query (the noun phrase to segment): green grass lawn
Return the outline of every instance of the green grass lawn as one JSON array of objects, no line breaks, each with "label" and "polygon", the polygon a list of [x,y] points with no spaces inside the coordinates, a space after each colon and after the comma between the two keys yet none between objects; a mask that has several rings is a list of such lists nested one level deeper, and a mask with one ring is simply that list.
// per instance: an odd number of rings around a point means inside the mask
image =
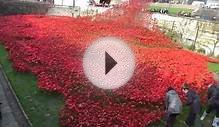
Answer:
[{"label": "green grass lawn", "polygon": [[215,72],[219,72],[219,64],[213,63],[209,63],[208,66],[209,66],[209,70]]},{"label": "green grass lawn", "polygon": [[176,15],[180,12],[183,11],[188,13],[189,11],[190,13],[194,10],[193,9],[183,8],[174,7],[164,6],[154,5],[150,5],[149,8],[149,10],[155,9],[159,9],[164,8],[168,9],[170,15]]},{"label": "green grass lawn", "polygon": [[[58,117],[59,109],[64,105],[62,97],[56,94],[42,91],[38,89],[36,83],[36,79],[34,75],[30,74],[16,72],[16,71],[12,69],[11,64],[12,63],[8,60],[8,56],[7,52],[1,44],[0,46],[0,61],[3,67],[3,68],[7,75],[15,92],[21,103],[24,109],[31,121],[34,127],[58,127],[59,123],[58,124],[59,120]],[[185,107],[182,114],[178,117],[176,125],[178,126],[176,127],[185,127],[184,121],[187,115],[188,109],[188,107]],[[219,72],[219,64],[209,63],[209,69],[210,71]],[[204,122],[205,127],[210,127],[210,125],[213,115],[209,116]],[[164,120],[155,123],[150,126],[152,127],[163,127],[164,125]]]},{"label": "green grass lawn", "polygon": [[[183,122],[186,120],[188,113],[189,109],[188,106],[184,106],[183,109],[182,113],[178,116],[175,124],[176,127],[186,127],[186,124]],[[211,123],[214,117],[214,114],[213,113],[208,116],[202,121],[203,127],[211,127]],[[161,118],[163,119],[155,123],[150,125],[150,127],[164,127],[165,125],[165,118]],[[204,112],[205,108],[203,105],[202,113]],[[200,115],[202,115],[201,113]]]},{"label": "green grass lawn", "polygon": [[11,63],[8,59],[8,55],[6,51],[2,45],[0,45],[0,61],[3,68],[10,81],[13,88],[17,96],[20,101],[23,108],[30,119],[33,125],[33,127],[58,127],[59,123],[58,115],[59,113],[59,109],[64,105],[62,97],[56,94],[42,91],[37,88],[35,76],[31,74],[19,73],[12,69]]}]

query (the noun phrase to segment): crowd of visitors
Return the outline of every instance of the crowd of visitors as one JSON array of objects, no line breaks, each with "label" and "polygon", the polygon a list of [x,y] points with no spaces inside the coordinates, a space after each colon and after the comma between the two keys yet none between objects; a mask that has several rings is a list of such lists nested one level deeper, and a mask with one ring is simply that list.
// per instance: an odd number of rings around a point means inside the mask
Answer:
[{"label": "crowd of visitors", "polygon": [[[208,96],[207,108],[202,115],[203,116],[200,116],[201,110],[201,104],[199,95],[196,92],[196,91],[190,88],[189,89],[189,84],[185,83],[183,86],[182,91],[186,94],[187,100],[186,105],[190,106],[189,107],[189,112],[187,117],[185,121],[185,124],[189,127],[193,127],[191,126],[198,127],[203,127],[202,122],[206,117],[209,114],[213,112],[215,112],[215,116],[212,123],[212,127],[219,127],[219,80],[217,79],[215,79],[215,83],[209,85],[207,96]],[[176,117],[180,115],[182,108],[182,103],[176,91],[171,87],[170,86],[167,90],[165,102],[166,104],[166,127],[173,127],[176,120]]]}]

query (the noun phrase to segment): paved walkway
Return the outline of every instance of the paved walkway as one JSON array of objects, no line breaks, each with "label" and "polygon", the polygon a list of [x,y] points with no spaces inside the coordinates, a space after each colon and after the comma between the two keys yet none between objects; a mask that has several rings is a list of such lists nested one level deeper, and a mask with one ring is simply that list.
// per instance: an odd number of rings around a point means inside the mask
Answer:
[{"label": "paved walkway", "polygon": [[10,85],[1,68],[0,66],[0,102],[2,103],[1,108],[2,116],[2,120],[0,124],[0,127],[31,127],[31,125],[25,116],[25,115],[22,110],[21,107],[17,101],[16,97],[11,89]]}]

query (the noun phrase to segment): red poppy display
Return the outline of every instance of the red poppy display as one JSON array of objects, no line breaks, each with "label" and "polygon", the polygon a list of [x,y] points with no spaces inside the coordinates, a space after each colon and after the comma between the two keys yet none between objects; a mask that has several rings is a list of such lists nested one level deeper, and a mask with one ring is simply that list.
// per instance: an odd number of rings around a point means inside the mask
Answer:
[{"label": "red poppy display", "polygon": [[[117,20],[109,20],[105,21],[99,20],[94,20],[89,17],[81,18],[59,17],[24,15],[18,15],[14,16],[8,16],[0,17],[0,39],[8,51],[14,68],[22,72],[31,72],[36,75],[38,82],[38,87],[43,90],[54,91],[64,95],[65,101],[65,106],[60,112],[61,127],[79,127],[84,126],[95,127],[142,127],[160,119],[163,113],[163,102],[166,89],[171,85],[179,92],[182,97],[181,88],[184,82],[190,83],[192,88],[198,91],[199,94],[205,92],[209,83],[213,82],[212,75],[208,70],[207,64],[210,59],[204,56],[182,49],[178,44],[173,42],[161,32],[157,29],[151,30],[142,26],[118,22]],[[93,40],[103,36],[115,36],[126,40],[135,53],[136,59],[136,69],[134,75],[130,81],[121,88],[114,90],[102,90],[95,87],[85,78],[82,67],[82,58],[85,50]],[[127,17],[124,17],[125,21],[127,21]]]}]

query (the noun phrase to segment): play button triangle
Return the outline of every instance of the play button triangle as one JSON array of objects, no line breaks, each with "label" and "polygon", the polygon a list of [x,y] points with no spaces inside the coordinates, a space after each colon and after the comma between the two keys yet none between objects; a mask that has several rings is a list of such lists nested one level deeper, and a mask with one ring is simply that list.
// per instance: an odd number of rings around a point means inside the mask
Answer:
[{"label": "play button triangle", "polygon": [[105,53],[105,75],[109,74],[108,73],[117,63],[106,51]]}]

